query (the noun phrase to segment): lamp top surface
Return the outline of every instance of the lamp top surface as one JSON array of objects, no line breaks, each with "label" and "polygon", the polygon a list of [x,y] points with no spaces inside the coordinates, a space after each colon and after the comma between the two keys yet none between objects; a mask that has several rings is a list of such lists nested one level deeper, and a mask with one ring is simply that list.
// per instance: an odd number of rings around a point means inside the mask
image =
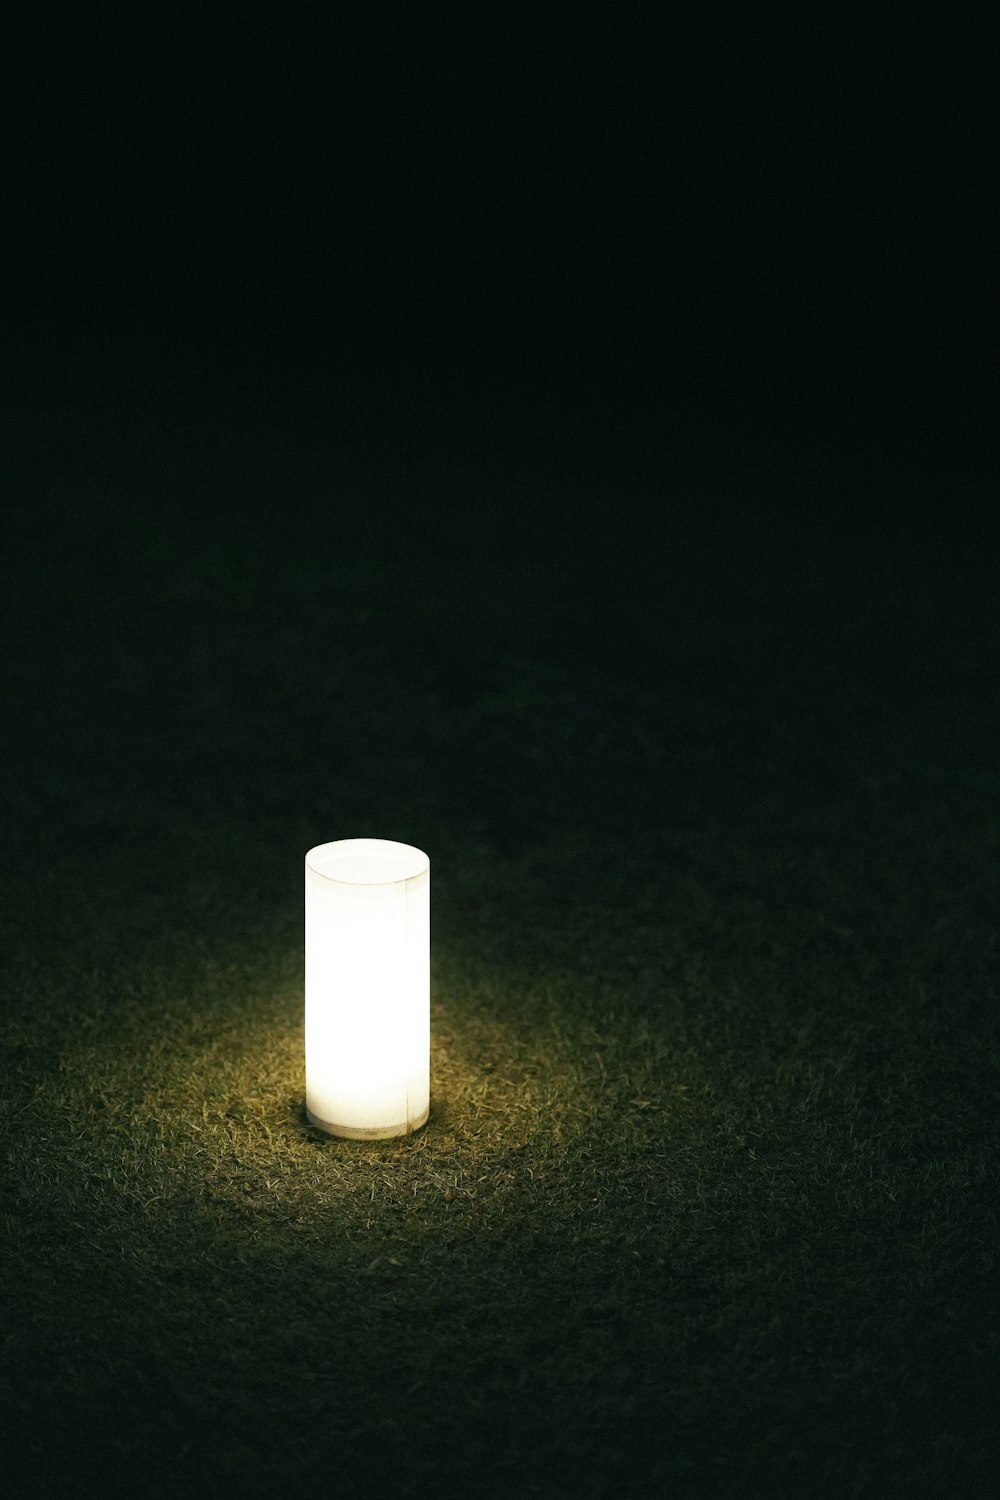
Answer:
[{"label": "lamp top surface", "polygon": [[416,847],[393,841],[369,838],[334,840],[311,848],[305,856],[307,868],[322,878],[348,885],[388,885],[417,878],[429,870],[429,857]]}]

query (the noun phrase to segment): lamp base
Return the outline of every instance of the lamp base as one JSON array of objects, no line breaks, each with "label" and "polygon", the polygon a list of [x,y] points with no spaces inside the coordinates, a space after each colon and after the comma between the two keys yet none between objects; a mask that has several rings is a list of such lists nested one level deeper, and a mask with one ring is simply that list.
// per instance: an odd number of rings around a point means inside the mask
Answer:
[{"label": "lamp base", "polygon": [[384,1139],[413,1133],[425,1125],[429,1117],[429,1107],[417,1118],[389,1126],[362,1128],[338,1124],[321,1119],[314,1115],[306,1105],[306,1117],[311,1126],[333,1136],[349,1139]]}]

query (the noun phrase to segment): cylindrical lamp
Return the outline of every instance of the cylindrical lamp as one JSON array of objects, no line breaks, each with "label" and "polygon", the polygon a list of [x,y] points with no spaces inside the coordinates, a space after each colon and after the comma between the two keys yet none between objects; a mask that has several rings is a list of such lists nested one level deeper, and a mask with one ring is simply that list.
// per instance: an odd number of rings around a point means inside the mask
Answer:
[{"label": "cylindrical lamp", "polygon": [[429,993],[430,863],[426,854],[407,844],[369,838],[339,840],[314,847],[305,856],[305,981],[306,1111],[309,1123],[331,1134],[351,1138],[384,1138],[413,1132],[426,1122],[429,1111]]}]

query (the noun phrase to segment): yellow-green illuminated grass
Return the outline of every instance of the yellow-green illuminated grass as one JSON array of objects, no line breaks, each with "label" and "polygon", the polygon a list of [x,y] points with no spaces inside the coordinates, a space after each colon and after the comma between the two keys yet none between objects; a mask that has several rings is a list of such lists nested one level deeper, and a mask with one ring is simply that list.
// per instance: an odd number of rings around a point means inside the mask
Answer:
[{"label": "yellow-green illuminated grass", "polygon": [[[9,1395],[26,1422],[41,1400],[47,1419],[21,1436],[21,1464],[54,1487],[70,1452],[83,1484],[205,1495],[242,1477],[251,1494],[283,1493],[332,1469],[352,1476],[348,1493],[409,1493],[453,1481],[467,1494],[552,1493],[605,1494],[610,1464],[642,1495],[681,1465],[695,1488],[759,1462],[794,1491],[809,1453],[903,1363],[912,1400],[932,1401],[931,1359],[954,1316],[966,1341],[978,1337],[950,1284],[987,1261],[967,1234],[986,1207],[987,1159],[958,1097],[913,1072],[921,1038],[857,1018],[793,1023],[774,995],[774,958],[738,966],[683,953],[654,981],[640,929],[604,939],[613,973],[532,968],[530,959],[486,962],[446,939],[434,950],[433,1115],[416,1137],[373,1144],[333,1141],[304,1124],[300,961],[290,919],[270,954],[239,964],[238,948],[170,970],[135,963],[75,976],[62,1027],[41,1046],[24,1019],[7,1030],[15,1087],[5,1102],[10,1161],[4,1225],[21,1270],[5,1323],[18,1374]],[[751,1392],[754,1421],[788,1424],[780,1456],[740,1411],[739,1392]],[[660,1424],[682,1412],[668,1449]],[[826,1482],[844,1467],[830,1455]]]},{"label": "yellow-green illuminated grass", "polygon": [[[719,536],[690,500],[675,525],[609,496],[592,514],[498,497],[473,520],[465,490],[440,506],[350,494],[320,467],[287,473],[241,433],[228,460],[195,433],[197,460],[138,452],[129,468],[99,424],[86,426],[96,451],[65,480],[42,443],[21,549],[0,551],[5,795],[0,887],[0,1492],[9,1500],[282,1500],[286,1496],[366,1500],[663,1500],[667,1497],[972,1497],[991,1493],[997,1324],[996,691],[1000,670],[980,636],[996,589],[942,590],[935,558],[917,565],[792,525],[760,540],[746,521]],[[306,1126],[302,1045],[302,855],[320,839],[383,835],[425,847],[432,858],[432,1112],[416,1137],[375,1143],[333,1141]]]}]

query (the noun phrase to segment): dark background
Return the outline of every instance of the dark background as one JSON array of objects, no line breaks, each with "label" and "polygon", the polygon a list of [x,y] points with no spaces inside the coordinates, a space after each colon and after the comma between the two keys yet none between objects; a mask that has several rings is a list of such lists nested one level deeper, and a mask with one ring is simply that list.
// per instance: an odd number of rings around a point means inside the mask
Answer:
[{"label": "dark background", "polygon": [[280,411],[306,400],[312,421],[349,438],[351,423],[373,417],[385,446],[398,432],[433,426],[432,450],[488,435],[526,456],[560,445],[621,446],[659,463],[668,477],[691,463],[915,477],[956,464],[975,470],[985,406],[972,395],[987,363],[982,331],[987,274],[982,153],[989,136],[976,63],[984,37],[968,21],[831,14],[789,24],[724,7],[580,7],[577,14],[484,7],[473,17],[394,6],[327,15],[315,7],[178,6],[142,11],[106,6],[31,8],[7,55],[8,243],[13,248],[6,341],[61,363],[71,351],[114,372],[142,370],[194,391],[213,380]]},{"label": "dark background", "polygon": [[[776,17],[745,6],[237,6],[9,5],[3,84],[2,594],[5,1464],[15,1496],[296,1494],[336,1480],[342,1494],[551,1496],[984,1494],[994,1479],[997,591],[986,317],[990,260],[984,201],[984,29],[958,14],[822,9]],[[313,1138],[301,1111],[301,854],[312,842],[360,833],[425,846],[434,862],[434,1110],[417,1140],[357,1146]]]}]

